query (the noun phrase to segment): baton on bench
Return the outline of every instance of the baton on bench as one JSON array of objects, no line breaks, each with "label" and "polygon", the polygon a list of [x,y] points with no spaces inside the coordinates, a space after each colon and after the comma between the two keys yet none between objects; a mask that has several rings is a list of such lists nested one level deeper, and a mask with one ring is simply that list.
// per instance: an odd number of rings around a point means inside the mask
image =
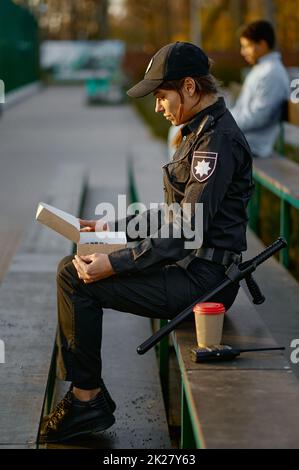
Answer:
[{"label": "baton on bench", "polygon": [[264,262],[277,252],[287,246],[287,242],[281,237],[255,257],[239,264],[232,263],[225,272],[225,276],[223,280],[211,290],[198,299],[171,320],[157,332],[149,338],[137,348],[137,352],[140,356],[145,353],[172,331],[188,317],[193,313],[193,308],[197,303],[204,302],[210,299],[222,290],[231,284],[245,279],[249,290],[252,296],[253,303],[257,304],[261,304],[265,299],[252,275],[258,266]]}]

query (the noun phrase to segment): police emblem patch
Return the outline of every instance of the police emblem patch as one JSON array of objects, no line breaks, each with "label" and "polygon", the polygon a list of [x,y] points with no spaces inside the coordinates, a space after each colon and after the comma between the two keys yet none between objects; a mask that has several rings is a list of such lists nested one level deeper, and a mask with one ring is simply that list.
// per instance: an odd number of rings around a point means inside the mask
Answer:
[{"label": "police emblem patch", "polygon": [[198,151],[194,151],[193,156],[191,168],[192,168],[192,173],[196,180],[201,183],[207,180],[211,177],[215,170],[217,162],[218,153],[212,152]]}]

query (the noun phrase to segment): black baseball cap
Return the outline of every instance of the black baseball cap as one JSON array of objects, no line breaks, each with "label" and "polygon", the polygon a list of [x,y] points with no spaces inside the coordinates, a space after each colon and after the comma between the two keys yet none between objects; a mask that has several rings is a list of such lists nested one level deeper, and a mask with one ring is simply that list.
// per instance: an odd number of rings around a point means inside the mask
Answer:
[{"label": "black baseball cap", "polygon": [[159,87],[164,81],[180,79],[189,76],[197,77],[204,76],[209,74],[209,59],[202,49],[192,43],[184,42],[175,42],[162,47],[151,59],[145,72],[144,79],[127,91],[128,96],[136,98],[143,97],[149,94]]}]

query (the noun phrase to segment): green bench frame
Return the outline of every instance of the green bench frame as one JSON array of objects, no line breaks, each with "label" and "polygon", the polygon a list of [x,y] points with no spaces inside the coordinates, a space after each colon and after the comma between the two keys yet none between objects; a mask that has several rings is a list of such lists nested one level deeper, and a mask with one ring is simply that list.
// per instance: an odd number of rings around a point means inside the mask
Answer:
[{"label": "green bench frame", "polygon": [[[235,360],[223,363],[197,364],[191,360],[190,349],[196,345],[195,322],[188,321],[170,334],[181,376],[181,415],[180,448],[185,449],[227,448],[298,448],[299,442],[298,422],[299,416],[298,402],[299,398],[299,384],[282,352],[261,353],[255,352],[245,354]],[[242,348],[274,347],[278,346],[242,288],[224,323],[223,343]],[[158,353],[161,381],[167,410],[169,405],[169,379],[170,369],[169,338],[165,337],[158,346]],[[232,393],[236,393],[233,402],[236,411],[233,421],[231,415]],[[166,325],[167,320],[160,320],[160,326]],[[222,406],[219,405],[219,396],[222,400]]]},{"label": "green bench frame", "polygon": [[[272,158],[268,159],[255,159],[254,163],[253,174],[255,182],[255,191],[249,205],[249,226],[257,234],[259,227],[259,218],[261,195],[261,187],[265,188],[275,195],[280,199],[280,236],[284,237],[290,246],[291,238],[291,207],[299,210],[299,185],[294,181],[291,188],[287,178],[297,176],[299,182],[299,165],[285,158],[283,158],[285,154],[285,142],[284,121],[298,128],[299,124],[299,104],[288,102],[286,105],[281,124],[281,130],[278,145],[280,154],[274,154]],[[279,258],[281,263],[287,268],[289,267],[289,249],[285,249],[280,252]]]}]

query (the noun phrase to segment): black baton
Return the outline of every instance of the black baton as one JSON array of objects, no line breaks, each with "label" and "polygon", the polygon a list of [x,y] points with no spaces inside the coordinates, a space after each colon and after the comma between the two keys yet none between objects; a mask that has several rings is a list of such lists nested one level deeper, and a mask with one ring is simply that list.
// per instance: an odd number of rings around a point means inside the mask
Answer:
[{"label": "black baton", "polygon": [[238,282],[245,278],[250,278],[252,272],[254,272],[258,266],[264,262],[277,252],[287,246],[286,240],[280,237],[272,244],[258,255],[251,259],[237,265],[233,263],[229,266],[222,281],[211,290],[206,293],[185,309],[171,320],[163,327],[139,346],[137,348],[137,352],[140,356],[145,353],[161,340],[161,339],[172,331],[188,317],[193,313],[193,309],[196,304],[207,301],[223,289],[234,282]]}]

